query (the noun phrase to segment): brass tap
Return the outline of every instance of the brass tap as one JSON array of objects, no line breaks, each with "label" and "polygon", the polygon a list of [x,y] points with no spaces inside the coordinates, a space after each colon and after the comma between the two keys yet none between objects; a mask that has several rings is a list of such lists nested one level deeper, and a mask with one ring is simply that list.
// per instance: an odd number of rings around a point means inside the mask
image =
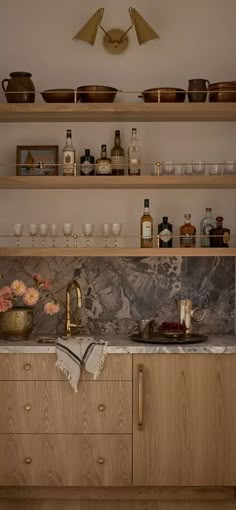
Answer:
[{"label": "brass tap", "polygon": [[75,323],[71,322],[71,292],[73,288],[74,287],[76,291],[77,304],[77,308],[81,310],[82,304],[82,295],[80,286],[77,280],[72,280],[72,281],[68,283],[66,290],[66,335],[69,336],[72,334],[72,329],[80,329],[81,327],[81,319],[80,317],[78,323]]}]

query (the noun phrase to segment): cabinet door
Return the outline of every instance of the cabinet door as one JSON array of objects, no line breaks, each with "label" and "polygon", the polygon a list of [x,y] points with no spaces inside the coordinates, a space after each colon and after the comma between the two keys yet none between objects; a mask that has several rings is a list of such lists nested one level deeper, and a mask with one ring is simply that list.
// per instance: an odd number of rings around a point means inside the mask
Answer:
[{"label": "cabinet door", "polygon": [[134,418],[133,422],[134,478],[134,485],[183,486],[236,486],[236,354],[155,354],[153,355],[134,355]]}]

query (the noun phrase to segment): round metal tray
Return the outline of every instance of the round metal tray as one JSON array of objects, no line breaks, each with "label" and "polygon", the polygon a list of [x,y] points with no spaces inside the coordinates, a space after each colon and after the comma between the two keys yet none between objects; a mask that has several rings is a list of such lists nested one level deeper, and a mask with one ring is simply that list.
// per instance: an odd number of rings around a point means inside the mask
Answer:
[{"label": "round metal tray", "polygon": [[164,337],[159,334],[157,334],[151,338],[147,339],[142,338],[142,337],[137,334],[132,334],[129,338],[133,341],[145,343],[167,344],[188,344],[192,343],[205,342],[208,340],[208,336],[205,335],[193,334],[182,337],[176,338],[172,338]]}]

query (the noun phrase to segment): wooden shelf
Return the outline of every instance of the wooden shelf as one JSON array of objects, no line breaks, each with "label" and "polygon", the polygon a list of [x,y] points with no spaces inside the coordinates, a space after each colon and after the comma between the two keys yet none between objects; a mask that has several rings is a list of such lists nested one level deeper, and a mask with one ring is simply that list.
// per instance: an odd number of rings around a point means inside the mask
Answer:
[{"label": "wooden shelf", "polygon": [[188,256],[189,257],[205,257],[211,256],[215,257],[224,256],[236,256],[236,248],[173,248],[161,249],[154,248],[150,249],[144,248],[69,248],[34,248],[24,247],[20,248],[12,247],[2,247],[0,250],[0,257],[6,256],[9,257],[21,257],[19,256],[28,257],[52,257],[56,256],[65,257],[157,257],[163,256],[168,257]]},{"label": "wooden shelf", "polygon": [[108,121],[117,122],[121,121],[132,122],[205,122],[236,121],[236,103],[142,103],[127,103],[98,103],[48,104],[35,103],[23,104],[0,104],[0,122],[84,122],[104,122]]},{"label": "wooden shelf", "polygon": [[71,177],[65,176],[0,176],[0,189],[154,189],[169,189],[173,188],[178,189],[186,188],[191,189],[224,189],[236,188],[236,175],[210,176],[146,176],[142,176],[110,176],[106,177],[100,176],[90,176],[92,177],[82,176]]}]

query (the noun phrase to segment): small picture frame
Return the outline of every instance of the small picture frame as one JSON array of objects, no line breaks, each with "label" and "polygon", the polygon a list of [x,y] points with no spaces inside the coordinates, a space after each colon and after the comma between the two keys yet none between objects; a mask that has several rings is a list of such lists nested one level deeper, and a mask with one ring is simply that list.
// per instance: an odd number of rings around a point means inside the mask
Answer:
[{"label": "small picture frame", "polygon": [[25,176],[46,176],[58,175],[58,159],[59,149],[58,145],[20,145],[16,147],[16,175]]}]

